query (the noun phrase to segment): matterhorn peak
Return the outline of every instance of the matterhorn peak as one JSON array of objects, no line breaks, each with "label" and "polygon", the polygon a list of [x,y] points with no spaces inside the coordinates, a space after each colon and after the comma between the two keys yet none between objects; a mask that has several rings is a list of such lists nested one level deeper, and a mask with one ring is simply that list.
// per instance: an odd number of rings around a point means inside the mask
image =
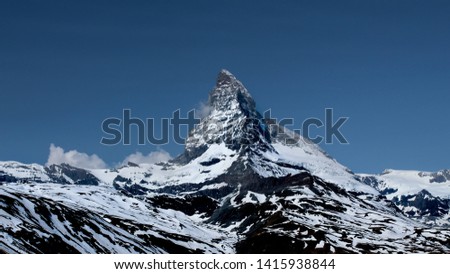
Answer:
[{"label": "matterhorn peak", "polygon": [[255,103],[253,99],[250,94],[241,82],[231,73],[227,70],[223,69],[218,73],[216,84],[214,88],[209,95],[209,106],[213,109],[220,111],[227,111],[240,109],[247,114],[256,112],[255,107]]},{"label": "matterhorn peak", "polygon": [[237,81],[236,77],[230,72],[228,70],[224,69],[222,69],[219,73],[217,77],[216,87],[217,86],[229,85],[232,84],[232,83]]},{"label": "matterhorn peak", "polygon": [[242,148],[247,148],[251,146],[258,146],[262,149],[267,149],[270,142],[270,136],[267,128],[260,113],[257,112],[255,103],[250,94],[241,82],[232,74],[227,70],[223,69],[218,74],[217,81],[215,86],[209,95],[208,105],[210,111],[192,131],[186,141],[186,149],[184,154],[183,161],[190,160],[202,154],[206,148],[212,144],[224,144],[229,148],[238,151]]}]

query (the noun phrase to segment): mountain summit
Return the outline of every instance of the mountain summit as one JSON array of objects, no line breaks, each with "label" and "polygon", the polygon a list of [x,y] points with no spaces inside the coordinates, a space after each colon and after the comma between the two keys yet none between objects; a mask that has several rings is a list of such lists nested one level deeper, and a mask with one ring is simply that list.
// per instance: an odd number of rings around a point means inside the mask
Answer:
[{"label": "mountain summit", "polygon": [[208,103],[207,107],[209,111],[208,115],[202,119],[200,123],[190,134],[186,141],[185,162],[191,160],[205,151],[212,144],[223,144],[230,149],[243,153],[251,146],[266,150],[270,148],[270,135],[268,129],[263,120],[261,114],[257,112],[255,103],[250,94],[241,82],[227,70],[223,70],[218,74],[216,85],[209,95]]},{"label": "mountain summit", "polygon": [[[186,141],[185,151],[175,160],[156,164],[131,164],[115,169],[81,169],[65,164],[48,166],[28,165],[15,162],[0,162],[0,253],[377,253],[450,252],[450,233],[445,215],[448,210],[440,192],[447,187],[448,172],[408,174],[422,185],[439,183],[439,187],[430,192],[421,191],[418,195],[405,191],[404,183],[397,180],[405,173],[391,172],[381,176],[357,175],[328,155],[315,144],[276,123],[276,119],[264,119],[256,109],[256,105],[247,89],[229,71],[223,70],[218,75],[216,85],[209,94],[208,113],[192,131]],[[432,210],[422,209],[408,216],[403,213],[415,204],[415,198],[421,206],[428,204],[433,206]],[[412,216],[417,217],[431,214],[440,220],[433,227]],[[385,195],[394,194],[399,203],[388,200]],[[432,193],[440,196],[438,200],[430,199]],[[404,192],[409,197],[397,196]]]},{"label": "mountain summit", "polygon": [[222,69],[219,73],[217,77],[216,86],[229,85],[238,81],[234,75],[232,73],[225,69]]},{"label": "mountain summit", "polygon": [[217,110],[229,110],[237,106],[249,114],[256,111],[255,107],[255,103],[253,99],[250,94],[240,81],[236,79],[236,77],[228,71],[223,69],[220,72],[217,77],[216,86],[211,92],[209,96],[209,106]]}]

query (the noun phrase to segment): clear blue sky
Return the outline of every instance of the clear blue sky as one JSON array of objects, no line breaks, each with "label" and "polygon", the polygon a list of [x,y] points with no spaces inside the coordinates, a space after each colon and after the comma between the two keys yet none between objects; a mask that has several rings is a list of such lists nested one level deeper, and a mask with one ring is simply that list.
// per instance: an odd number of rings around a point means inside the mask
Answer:
[{"label": "clear blue sky", "polygon": [[[450,133],[450,1],[395,1],[0,1],[0,160],[46,163],[51,142],[67,150],[74,149],[91,154],[95,153],[110,164],[119,162],[126,156],[137,151],[145,153],[156,150],[156,146],[102,146],[99,139],[104,136],[99,125],[106,118],[121,115],[122,108],[130,108],[136,117],[169,117],[177,108],[187,111],[205,101],[220,68],[230,69],[246,86],[256,101],[259,110],[272,109],[273,117],[294,117],[297,126],[307,117],[324,118],[324,108],[333,107],[336,116],[347,116],[351,119],[341,128],[350,145],[321,145],[324,149],[341,162],[357,172],[381,172],[384,168],[434,170],[450,167],[449,147]],[[182,146],[171,144],[159,147],[175,155],[182,151]]]}]

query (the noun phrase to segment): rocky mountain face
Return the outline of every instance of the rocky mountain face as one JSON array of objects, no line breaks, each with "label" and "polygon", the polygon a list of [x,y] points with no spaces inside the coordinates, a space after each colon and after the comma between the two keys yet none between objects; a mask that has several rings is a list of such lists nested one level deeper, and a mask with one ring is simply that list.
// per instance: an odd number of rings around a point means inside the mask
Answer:
[{"label": "rocky mountain face", "polygon": [[[230,72],[224,70],[219,73],[216,85],[209,95],[208,113],[189,135],[184,152],[172,161],[155,164],[131,164],[115,169],[84,170],[65,164],[46,167],[34,164],[26,165],[15,162],[0,162],[0,252],[15,253],[263,253],[394,253],[433,252],[446,253],[450,251],[450,234],[444,212],[448,209],[443,198],[437,203],[427,201],[432,193],[420,192],[415,197],[389,196],[399,189],[387,184],[386,180],[377,175],[356,175],[328,155],[315,144],[268,119],[264,119],[256,109],[256,105],[249,92]],[[432,224],[419,217],[437,213],[440,221]],[[423,208],[420,213],[409,214],[405,207]],[[433,180],[441,182],[447,173],[438,173]]]}]

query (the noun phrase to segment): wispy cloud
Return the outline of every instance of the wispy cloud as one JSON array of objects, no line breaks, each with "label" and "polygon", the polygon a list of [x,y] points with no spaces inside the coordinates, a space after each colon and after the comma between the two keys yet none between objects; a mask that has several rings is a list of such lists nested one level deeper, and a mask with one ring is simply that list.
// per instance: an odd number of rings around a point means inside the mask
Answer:
[{"label": "wispy cloud", "polygon": [[202,119],[207,116],[211,113],[212,109],[207,103],[201,102],[200,102],[198,107],[196,109],[196,116],[201,119]]}]

